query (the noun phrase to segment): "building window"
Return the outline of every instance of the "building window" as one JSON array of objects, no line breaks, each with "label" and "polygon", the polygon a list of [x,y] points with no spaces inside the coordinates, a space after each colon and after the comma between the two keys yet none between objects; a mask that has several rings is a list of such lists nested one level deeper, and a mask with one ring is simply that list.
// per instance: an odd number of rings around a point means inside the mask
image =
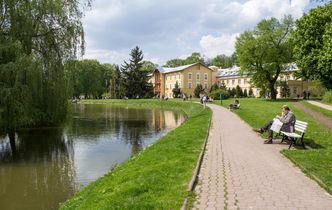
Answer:
[{"label": "building window", "polygon": [[232,85],[236,84],[235,83],[235,80],[232,80]]},{"label": "building window", "polygon": [[207,82],[208,78],[208,74],[206,72],[204,75],[204,80],[206,80]]},{"label": "building window", "polygon": [[208,84],[206,83],[205,82],[204,87],[207,91],[208,87]]},{"label": "building window", "polygon": [[288,74],[287,79],[288,80],[290,80],[290,76]]},{"label": "building window", "polygon": [[229,80],[227,80],[227,84],[229,84]]},{"label": "building window", "polygon": [[238,84],[241,84],[241,79],[238,79]]},{"label": "building window", "polygon": [[200,80],[200,73],[196,73],[196,80]]},{"label": "building window", "polygon": [[192,83],[190,81],[188,84],[188,88],[191,89],[192,87]]},{"label": "building window", "polygon": [[173,76],[174,80],[176,79],[176,75]]},{"label": "building window", "polygon": [[247,84],[247,79],[244,79],[244,84]]},{"label": "building window", "polygon": [[192,73],[189,73],[188,75],[188,79],[191,80],[192,80]]},{"label": "building window", "polygon": [[170,84],[170,88],[172,91],[172,84]]}]

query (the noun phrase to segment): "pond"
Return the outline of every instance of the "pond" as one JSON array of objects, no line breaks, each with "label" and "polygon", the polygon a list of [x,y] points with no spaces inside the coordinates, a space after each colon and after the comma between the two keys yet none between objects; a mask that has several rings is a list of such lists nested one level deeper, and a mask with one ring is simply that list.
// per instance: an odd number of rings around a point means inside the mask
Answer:
[{"label": "pond", "polygon": [[34,129],[20,131],[16,136],[15,144],[11,143],[7,136],[0,136],[0,210],[31,209],[35,210],[42,209],[58,209],[60,203],[66,200],[83,187],[102,176],[109,171],[117,164],[121,163],[157,140],[171,130],[179,126],[185,119],[184,113],[179,111],[172,111],[155,108],[132,108],[99,104],[74,104],[72,113],[73,117],[69,124],[63,128]]}]

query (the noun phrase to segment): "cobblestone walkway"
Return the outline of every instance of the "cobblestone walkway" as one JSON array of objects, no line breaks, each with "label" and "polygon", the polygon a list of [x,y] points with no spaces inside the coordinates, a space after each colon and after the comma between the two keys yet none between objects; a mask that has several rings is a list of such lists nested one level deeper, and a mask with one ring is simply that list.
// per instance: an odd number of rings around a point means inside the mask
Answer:
[{"label": "cobblestone walkway", "polygon": [[284,210],[305,209],[332,209],[332,197],[328,194],[313,181],[308,178],[297,168],[293,166],[291,162],[280,154],[280,150],[287,147],[287,145],[274,144],[270,145],[264,145],[263,140],[260,136],[253,132],[249,126],[233,113],[217,105],[210,104],[210,108],[213,110],[212,125],[208,141],[207,148],[199,178],[198,184],[195,190],[198,196],[193,209],[258,209],[267,210],[280,209]]}]

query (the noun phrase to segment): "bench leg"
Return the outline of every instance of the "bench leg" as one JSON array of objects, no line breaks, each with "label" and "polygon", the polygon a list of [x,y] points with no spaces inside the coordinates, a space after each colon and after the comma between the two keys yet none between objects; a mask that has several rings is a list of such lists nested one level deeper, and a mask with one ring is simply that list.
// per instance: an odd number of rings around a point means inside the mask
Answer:
[{"label": "bench leg", "polygon": [[301,142],[303,149],[305,149],[304,140],[303,141],[303,137],[302,135]]},{"label": "bench leg", "polygon": [[296,139],[292,138],[290,138],[290,143],[291,141],[289,148],[288,148],[289,150],[292,146],[292,145],[296,143]]}]

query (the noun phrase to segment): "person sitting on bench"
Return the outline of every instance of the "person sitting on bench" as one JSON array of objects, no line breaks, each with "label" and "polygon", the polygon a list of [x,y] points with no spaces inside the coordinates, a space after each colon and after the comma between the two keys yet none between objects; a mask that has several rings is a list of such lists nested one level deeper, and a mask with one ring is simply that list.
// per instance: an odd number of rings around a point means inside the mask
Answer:
[{"label": "person sitting on bench", "polygon": [[[283,105],[282,108],[282,116],[276,116],[276,119],[279,119],[283,124],[280,130],[280,131],[289,132],[293,132],[296,119],[296,118],[293,112],[291,112],[289,107],[287,105]],[[272,124],[274,120],[272,120],[262,127],[257,129],[252,129],[256,132],[263,133],[264,131],[268,131],[268,139],[264,141],[264,144],[271,144],[273,143],[272,138],[273,140],[273,131],[270,129]]]},{"label": "person sitting on bench", "polygon": [[238,108],[240,104],[239,101],[240,100],[235,100],[235,102],[229,105],[229,109],[234,109]]}]

